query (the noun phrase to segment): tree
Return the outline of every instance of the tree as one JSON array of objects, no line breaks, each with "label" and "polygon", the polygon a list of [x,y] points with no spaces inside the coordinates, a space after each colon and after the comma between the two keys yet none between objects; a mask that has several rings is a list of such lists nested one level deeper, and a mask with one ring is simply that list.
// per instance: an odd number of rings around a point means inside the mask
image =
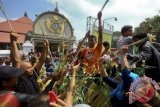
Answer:
[{"label": "tree", "polygon": [[118,38],[121,36],[121,32],[120,31],[117,31],[113,32],[113,33],[112,37],[113,35],[112,40],[111,48],[112,46],[112,48],[116,48],[118,46],[116,46]]},{"label": "tree", "polygon": [[160,16],[159,15],[155,15],[157,16],[154,16],[150,18],[146,18],[145,21],[144,21],[140,23],[139,27],[136,27],[134,31],[136,31],[133,33],[136,33],[149,32],[147,31],[149,27],[152,27],[151,32],[153,34],[157,36],[156,38],[158,43],[159,41],[160,43]]}]

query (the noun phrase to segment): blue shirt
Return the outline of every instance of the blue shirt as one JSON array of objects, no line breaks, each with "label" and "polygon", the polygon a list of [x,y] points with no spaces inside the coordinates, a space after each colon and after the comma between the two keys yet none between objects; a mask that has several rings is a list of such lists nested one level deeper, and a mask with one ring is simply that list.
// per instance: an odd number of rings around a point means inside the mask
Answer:
[{"label": "blue shirt", "polygon": [[118,83],[113,79],[109,77],[103,77],[103,80],[113,88],[114,88],[112,92],[110,93],[111,97],[117,97],[117,99],[122,100],[125,98],[125,93],[129,91],[130,84],[136,79],[139,77],[137,74],[133,73],[127,69],[124,69],[121,74],[122,80],[121,79],[120,83]]}]

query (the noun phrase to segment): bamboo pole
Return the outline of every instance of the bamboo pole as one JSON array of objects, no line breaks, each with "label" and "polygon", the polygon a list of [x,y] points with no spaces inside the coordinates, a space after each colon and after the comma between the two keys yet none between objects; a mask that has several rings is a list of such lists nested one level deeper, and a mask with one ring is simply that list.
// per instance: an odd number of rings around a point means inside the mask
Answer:
[{"label": "bamboo pole", "polygon": [[[3,6],[3,4],[1,0],[0,1],[0,9],[4,16],[7,21],[8,24],[11,31],[11,32],[15,32],[13,28],[7,15]],[[18,40],[17,42],[18,46],[20,49],[21,51],[23,49]],[[24,52],[23,51],[23,53],[24,53]]]},{"label": "bamboo pole", "polygon": [[101,13],[102,12],[104,8],[109,1],[110,0],[106,0],[106,1],[101,9]]},{"label": "bamboo pole", "polygon": [[[147,35],[148,36],[144,38],[132,43],[126,46],[129,46],[127,47],[133,46],[140,43],[144,42],[148,40],[150,41],[155,40],[155,38],[156,36],[148,33]],[[119,48],[116,52],[115,50],[115,53],[118,53],[120,49]]]}]

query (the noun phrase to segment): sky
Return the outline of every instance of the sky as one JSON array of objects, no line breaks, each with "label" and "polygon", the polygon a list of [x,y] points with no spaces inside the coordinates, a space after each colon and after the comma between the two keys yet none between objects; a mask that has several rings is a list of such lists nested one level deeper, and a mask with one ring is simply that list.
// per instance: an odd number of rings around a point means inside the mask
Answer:
[{"label": "sky", "polygon": [[[139,24],[147,18],[152,17],[155,15],[159,15],[160,5],[160,0],[109,0],[109,1],[102,12],[102,19],[106,19],[112,17],[117,17],[118,20],[116,22],[114,19],[110,19],[106,20],[107,22],[108,23],[114,26],[114,31],[120,31],[122,26],[127,25],[131,25],[134,27],[139,26]],[[58,4],[59,12],[65,16],[69,20],[71,24],[74,29],[74,34],[78,40],[84,37],[84,36],[86,32],[87,18],[88,16],[97,17],[97,14],[101,9],[106,0],[58,0]],[[31,18],[33,22],[34,21],[36,17],[35,16],[36,14],[40,14],[46,11],[54,11],[55,7],[55,1],[57,0],[1,0],[5,9],[7,15],[9,19],[15,19],[19,18],[23,16],[25,11],[27,12],[29,18]],[[1,11],[0,14],[0,21],[2,21],[5,19]]]}]

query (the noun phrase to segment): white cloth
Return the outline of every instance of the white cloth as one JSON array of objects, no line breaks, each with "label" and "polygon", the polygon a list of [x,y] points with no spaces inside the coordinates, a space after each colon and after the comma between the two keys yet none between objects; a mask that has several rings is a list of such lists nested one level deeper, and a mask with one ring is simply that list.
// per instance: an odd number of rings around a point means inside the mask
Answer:
[{"label": "white cloth", "polygon": [[103,62],[107,63],[112,60],[111,59],[110,55],[105,54],[101,57],[103,61]]},{"label": "white cloth", "polygon": [[86,104],[77,104],[72,107],[92,107]]}]

